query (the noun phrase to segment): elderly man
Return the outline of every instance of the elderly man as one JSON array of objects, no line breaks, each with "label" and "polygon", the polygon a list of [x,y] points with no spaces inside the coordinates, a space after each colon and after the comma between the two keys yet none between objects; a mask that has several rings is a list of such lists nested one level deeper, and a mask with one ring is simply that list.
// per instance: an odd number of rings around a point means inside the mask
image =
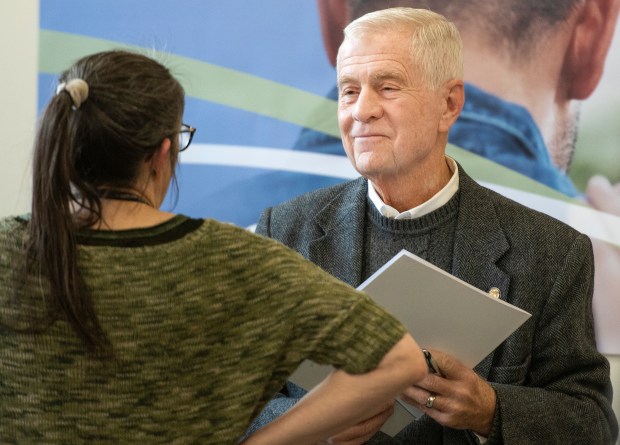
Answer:
[{"label": "elderly man", "polygon": [[[324,46],[330,63],[335,64],[337,51],[343,39],[342,30],[348,22],[369,12],[386,8],[390,5],[430,9],[444,16],[457,25],[464,43],[465,92],[467,99],[463,111],[450,130],[449,143],[503,165],[569,196],[577,197],[579,193],[567,174],[570,168],[577,138],[580,103],[596,90],[606,62],[608,51],[617,23],[620,0],[470,0],[466,8],[458,0],[318,0]],[[593,238],[596,274],[593,303],[598,347],[604,352],[615,353],[620,335],[620,325],[615,314],[620,313],[620,299],[616,293],[620,283],[620,248]],[[588,184],[583,197],[595,209],[620,216],[620,184],[611,185],[604,177],[595,176]],[[337,154],[343,152],[340,139],[305,129],[295,149]],[[337,92],[334,87],[329,96],[336,100]]]},{"label": "elderly man", "polygon": [[[347,155],[362,178],[302,196],[263,213],[256,231],[282,241],[348,284],[359,285],[401,249],[407,249],[482,290],[498,288],[503,299],[533,314],[530,319],[472,371],[447,354],[434,351],[443,376],[431,375],[403,396],[426,413],[402,431],[392,442],[412,444],[465,444],[478,442],[514,444],[589,443],[608,444],[617,438],[618,428],[611,406],[611,388],[608,363],[595,346],[591,307],[593,280],[593,250],[587,237],[560,222],[511,201],[475,183],[445,151],[449,130],[459,116],[465,99],[462,75],[462,44],[455,26],[442,16],[427,10],[395,8],[366,14],[348,25],[337,58],[339,126]],[[377,406],[377,416],[331,439],[331,443],[360,444],[379,428],[392,410]],[[274,399],[265,416],[278,411],[289,399]],[[390,443],[392,439],[375,436],[371,443]]]}]

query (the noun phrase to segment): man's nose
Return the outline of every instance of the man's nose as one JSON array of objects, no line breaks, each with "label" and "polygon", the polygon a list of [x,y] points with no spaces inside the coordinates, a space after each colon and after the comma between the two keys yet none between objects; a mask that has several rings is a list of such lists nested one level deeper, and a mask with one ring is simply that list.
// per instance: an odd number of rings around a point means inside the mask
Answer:
[{"label": "man's nose", "polygon": [[363,122],[367,122],[373,119],[379,118],[383,115],[383,110],[377,93],[371,89],[362,89],[359,94],[353,109],[353,119]]}]

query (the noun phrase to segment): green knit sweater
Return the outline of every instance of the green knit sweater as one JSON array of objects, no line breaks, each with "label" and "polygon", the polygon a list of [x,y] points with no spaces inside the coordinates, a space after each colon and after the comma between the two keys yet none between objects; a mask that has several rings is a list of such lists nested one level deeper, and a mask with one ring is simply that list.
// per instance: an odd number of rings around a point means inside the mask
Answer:
[{"label": "green knit sweater", "polygon": [[40,324],[45,280],[30,279],[26,290],[15,295],[14,270],[22,253],[26,222],[19,218],[0,219],[0,443],[28,444],[125,443],[166,444],[235,444],[249,423],[302,360],[307,358],[357,374],[374,368],[384,355],[405,333],[401,325],[363,295],[335,279],[280,244],[231,225],[179,216],[152,228],[118,231],[85,231],[80,233],[79,264],[93,298],[98,317],[114,348],[117,361],[92,360],[66,321],[58,320],[34,333],[22,333],[15,329]]}]

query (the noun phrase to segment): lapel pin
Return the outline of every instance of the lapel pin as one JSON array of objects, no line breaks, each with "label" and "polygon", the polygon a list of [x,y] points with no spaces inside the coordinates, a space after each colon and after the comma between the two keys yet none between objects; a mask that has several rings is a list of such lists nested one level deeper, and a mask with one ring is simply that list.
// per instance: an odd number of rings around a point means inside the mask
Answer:
[{"label": "lapel pin", "polygon": [[500,289],[496,287],[492,287],[488,292],[492,297],[498,299],[501,297],[501,293]]}]

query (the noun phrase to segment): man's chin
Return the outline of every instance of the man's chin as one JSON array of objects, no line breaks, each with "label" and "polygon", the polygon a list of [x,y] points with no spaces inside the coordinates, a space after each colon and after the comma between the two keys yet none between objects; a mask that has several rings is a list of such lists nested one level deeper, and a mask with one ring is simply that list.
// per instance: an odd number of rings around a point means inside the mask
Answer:
[{"label": "man's chin", "polygon": [[382,170],[378,164],[372,162],[368,162],[368,160],[363,160],[357,159],[354,167],[357,172],[362,176],[366,178],[371,180],[381,175]]}]

